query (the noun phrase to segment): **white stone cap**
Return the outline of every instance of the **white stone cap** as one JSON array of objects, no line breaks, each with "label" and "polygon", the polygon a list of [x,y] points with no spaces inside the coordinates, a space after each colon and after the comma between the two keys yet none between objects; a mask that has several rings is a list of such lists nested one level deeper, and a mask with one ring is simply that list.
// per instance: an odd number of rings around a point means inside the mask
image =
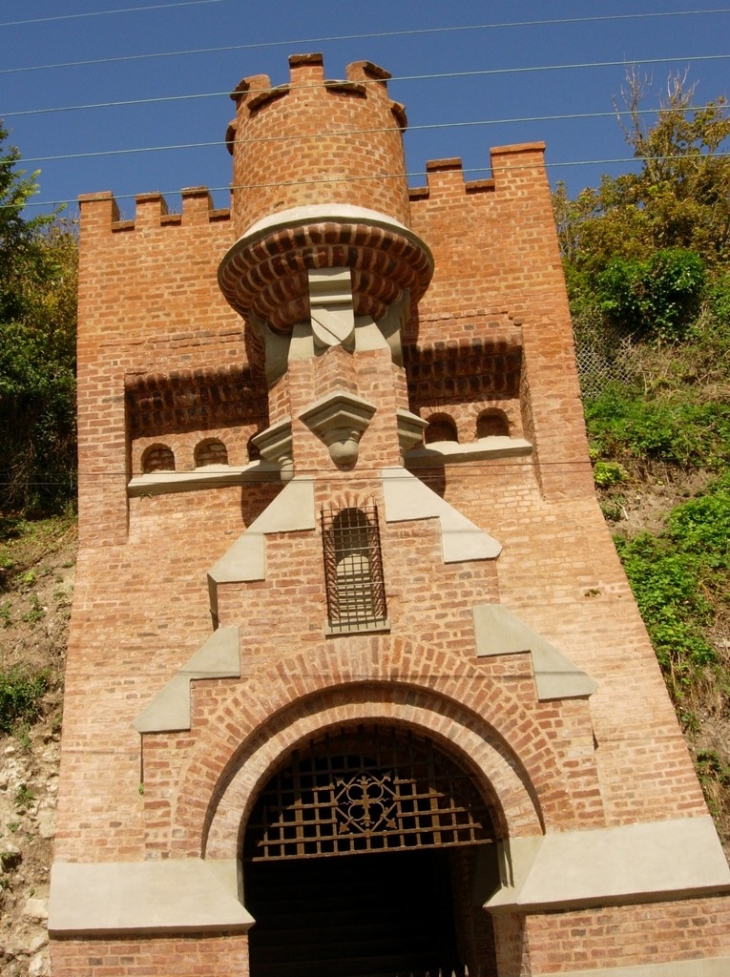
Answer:
[{"label": "white stone cap", "polygon": [[424,446],[414,447],[404,455],[404,461],[408,466],[415,467],[473,461],[486,459],[528,456],[533,452],[532,444],[525,439],[499,435],[491,435],[474,442],[462,443],[447,441],[431,442]]},{"label": "white stone cap", "polygon": [[306,205],[275,212],[257,221],[246,230],[242,237],[247,237],[282,226],[286,227],[303,223],[318,223],[324,221],[336,221],[361,222],[395,228],[402,232],[411,233],[407,227],[399,221],[381,212],[368,208],[342,203],[326,203],[328,204]]},{"label": "white stone cap", "polygon": [[254,921],[237,896],[237,867],[235,862],[210,861],[194,858],[157,861],[90,863],[57,862],[52,866],[48,929],[51,936],[104,935],[132,932],[141,934],[194,932],[247,931]]},{"label": "white stone cap", "polygon": [[500,845],[504,884],[485,904],[490,911],[537,911],[545,909],[656,901],[730,891],[730,872],[712,820],[709,816],[639,823],[581,831],[552,832],[540,837],[514,838]]},{"label": "white stone cap", "polygon": [[279,481],[280,471],[278,466],[264,460],[255,460],[244,466],[233,466],[214,464],[198,468],[192,471],[161,471],[134,476],[128,483],[128,496],[139,496],[165,494],[242,484],[246,482]]}]

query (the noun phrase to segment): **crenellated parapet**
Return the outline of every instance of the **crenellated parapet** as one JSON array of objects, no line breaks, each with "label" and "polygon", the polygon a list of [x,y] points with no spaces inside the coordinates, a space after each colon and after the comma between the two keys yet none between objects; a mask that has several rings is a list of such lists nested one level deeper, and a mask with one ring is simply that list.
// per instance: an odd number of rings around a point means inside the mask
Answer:
[{"label": "crenellated parapet", "polygon": [[325,80],[323,60],[320,54],[293,55],[290,59],[290,83],[273,88],[267,75],[245,77],[232,94],[237,114],[229,126],[226,139],[233,158],[233,195],[236,232],[240,236],[262,217],[294,207],[312,204],[345,203],[380,211],[408,225],[409,209],[402,136],[406,123],[404,107],[390,99],[387,88],[388,71],[364,60],[347,65],[345,81]]},{"label": "crenellated parapet", "polygon": [[161,192],[149,192],[135,195],[135,219],[122,218],[118,203],[110,191],[79,195],[82,227],[86,233],[94,231],[116,233],[163,227],[197,227],[213,223],[230,222],[231,215],[229,208],[215,208],[211,194],[207,187],[200,186],[181,189],[182,206],[180,212],[170,212],[167,201]]},{"label": "crenellated parapet", "polygon": [[426,162],[427,186],[409,188],[409,198],[411,203],[443,197],[458,197],[487,194],[494,194],[498,196],[510,196],[521,183],[533,187],[536,175],[542,175],[546,179],[544,165],[545,142],[533,142],[491,148],[490,152],[491,178],[475,180],[465,180],[461,158],[455,157],[430,160]]}]

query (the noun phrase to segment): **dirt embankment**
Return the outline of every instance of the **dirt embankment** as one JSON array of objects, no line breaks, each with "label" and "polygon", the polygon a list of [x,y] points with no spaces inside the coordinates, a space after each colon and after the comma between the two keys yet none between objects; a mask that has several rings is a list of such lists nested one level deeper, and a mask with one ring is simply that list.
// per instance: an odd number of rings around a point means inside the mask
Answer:
[{"label": "dirt embankment", "polygon": [[[62,684],[77,547],[75,523],[67,519],[36,523],[5,524],[0,548],[0,683],[0,701],[7,716],[13,707],[11,699],[19,706],[29,705],[27,717],[16,722],[12,733],[0,731],[0,973],[5,977],[46,977],[50,972],[47,931],[47,906],[57,792],[62,716]],[[37,704],[37,719],[32,718]]]}]

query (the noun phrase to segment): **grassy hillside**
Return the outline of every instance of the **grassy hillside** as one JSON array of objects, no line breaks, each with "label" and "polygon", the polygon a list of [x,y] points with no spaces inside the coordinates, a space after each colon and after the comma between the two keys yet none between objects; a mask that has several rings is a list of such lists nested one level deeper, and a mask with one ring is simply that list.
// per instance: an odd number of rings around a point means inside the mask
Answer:
[{"label": "grassy hillside", "polygon": [[[583,398],[597,490],[602,508],[653,643],[709,805],[730,852],[730,469],[730,324],[705,307],[680,345],[625,344],[620,350],[623,381],[612,379],[610,367],[603,390]],[[588,379],[595,390],[595,375]]]},{"label": "grassy hillside", "polygon": [[636,72],[628,72],[620,116],[628,143],[640,164],[632,173],[606,178],[571,201],[561,186],[555,196],[555,209],[573,317],[585,412],[599,499],[654,646],[710,806],[727,845],[730,841],[730,118],[724,98],[695,107],[694,88],[681,77],[670,77],[666,96],[648,126],[643,105],[649,86]]}]

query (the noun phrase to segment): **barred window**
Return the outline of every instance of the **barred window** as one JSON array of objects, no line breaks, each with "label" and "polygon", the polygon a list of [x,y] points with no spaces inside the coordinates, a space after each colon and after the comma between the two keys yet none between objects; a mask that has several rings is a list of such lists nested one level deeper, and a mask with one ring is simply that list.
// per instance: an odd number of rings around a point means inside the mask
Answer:
[{"label": "barred window", "polygon": [[362,631],[385,630],[388,626],[377,508],[374,504],[364,509],[351,507],[337,511],[323,509],[321,514],[326,588],[328,611],[328,633],[335,634]]}]

